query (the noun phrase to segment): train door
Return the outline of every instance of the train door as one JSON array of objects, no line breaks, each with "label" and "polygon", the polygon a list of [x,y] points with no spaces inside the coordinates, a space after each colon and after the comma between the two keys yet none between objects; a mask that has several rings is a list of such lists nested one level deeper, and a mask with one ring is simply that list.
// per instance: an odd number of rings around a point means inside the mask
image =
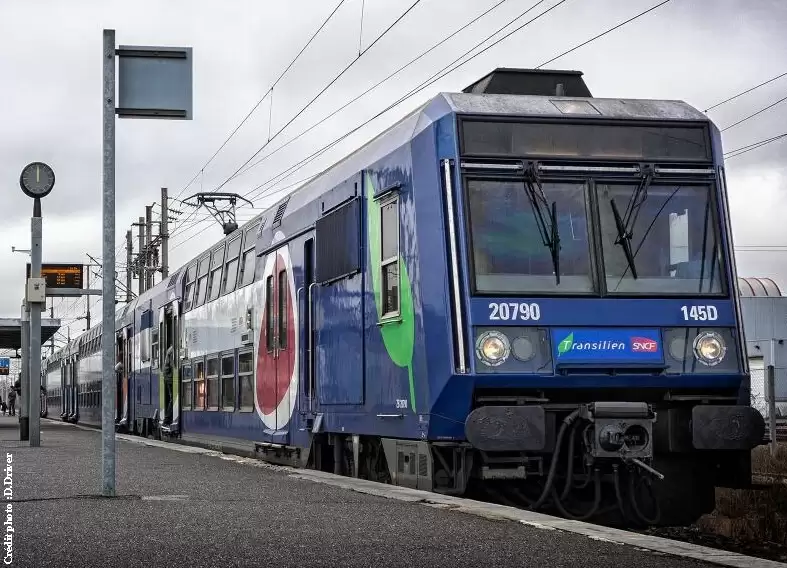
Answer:
[{"label": "train door", "polygon": [[69,368],[70,394],[71,402],[70,411],[66,420],[76,423],[79,417],[79,404],[78,381],[78,356],[75,354],[70,357]]},{"label": "train door", "polygon": [[60,403],[61,409],[60,418],[64,420],[68,413],[68,397],[69,395],[67,379],[67,357],[63,357],[61,360],[60,373],[61,377],[60,384]]},{"label": "train door", "polygon": [[159,326],[160,348],[161,352],[160,363],[160,402],[162,410],[163,425],[168,427],[171,433],[175,433],[178,428],[180,415],[179,386],[178,346],[176,345],[178,317],[178,304],[176,301],[160,309]]},{"label": "train door", "polygon": [[267,255],[263,277],[264,289],[263,327],[258,348],[256,395],[258,408],[266,428],[275,431],[276,443],[288,444],[290,438],[288,425],[292,414],[297,386],[295,311],[294,301],[295,297],[293,274],[288,248],[286,245]]},{"label": "train door", "polygon": [[309,411],[307,417],[307,424],[311,424],[313,419],[312,412],[316,406],[315,401],[314,360],[314,319],[313,300],[316,284],[315,279],[314,248],[314,238],[308,238],[304,244],[304,279],[303,288],[305,299],[305,308],[302,312],[303,314],[301,327],[303,331],[303,339],[306,345],[298,351],[304,354],[303,361],[302,383],[303,403],[300,409]]},{"label": "train door", "polygon": [[116,393],[116,420],[120,428],[130,430],[131,415],[130,410],[129,381],[131,370],[131,362],[132,360],[130,352],[131,326],[122,329],[116,336],[117,354],[117,360],[121,365],[121,371],[116,374],[116,382],[117,386]]},{"label": "train door", "polygon": [[[123,366],[122,391],[123,393],[123,409],[126,414],[128,423],[133,423],[136,427],[136,412],[133,412],[131,407],[134,399],[131,395],[132,389],[131,390],[134,357],[133,356],[133,326],[129,325],[123,329],[124,359],[122,360]],[[132,431],[135,429],[130,427]]]}]

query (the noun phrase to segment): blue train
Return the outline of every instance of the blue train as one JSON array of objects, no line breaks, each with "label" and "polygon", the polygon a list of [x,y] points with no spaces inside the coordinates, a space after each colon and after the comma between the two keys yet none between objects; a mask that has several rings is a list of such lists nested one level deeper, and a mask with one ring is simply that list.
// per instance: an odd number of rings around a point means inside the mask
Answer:
[{"label": "blue train", "polygon": [[[575,519],[615,515],[630,524],[688,524],[714,508],[714,487],[748,487],[751,449],[763,442],[764,420],[751,406],[719,129],[703,114],[681,101],[592,98],[580,72],[497,69],[460,93],[439,94],[380,135],[214,245],[200,244],[192,261],[117,312],[115,333],[118,361],[117,429],[141,435],[220,448],[269,460],[453,495],[485,495],[532,509],[547,509]],[[100,425],[101,372],[99,324],[50,357],[45,366],[49,414],[73,422]]]}]

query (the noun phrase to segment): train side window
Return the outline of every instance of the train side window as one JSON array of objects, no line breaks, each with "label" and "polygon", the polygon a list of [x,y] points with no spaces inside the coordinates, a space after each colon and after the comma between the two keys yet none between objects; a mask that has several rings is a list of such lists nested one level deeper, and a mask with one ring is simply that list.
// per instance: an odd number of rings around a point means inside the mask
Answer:
[{"label": "train side window", "polygon": [[256,260],[255,248],[256,242],[256,233],[260,223],[257,223],[244,232],[244,250],[241,265],[242,267],[238,287],[246,286],[254,281]]},{"label": "train side window", "polygon": [[221,396],[221,406],[223,410],[230,411],[234,411],[235,407],[235,360],[234,353],[230,353],[222,356],[221,363],[221,381],[222,385]]},{"label": "train side window", "polygon": [[209,265],[210,257],[206,255],[199,263],[196,297],[193,307],[201,306],[205,301],[207,290]]},{"label": "train side window", "polygon": [[274,295],[273,276],[268,276],[266,280],[265,314],[266,336],[266,348],[268,352],[273,352],[274,347],[275,318],[273,313],[274,307]]},{"label": "train side window", "polygon": [[381,217],[381,240],[380,255],[382,278],[382,316],[388,316],[398,315],[399,311],[400,282],[399,273],[399,199],[397,195],[380,203]]},{"label": "train side window", "polygon": [[222,290],[222,294],[232,292],[236,287],[239,266],[240,252],[242,241],[241,239],[242,235],[238,234],[239,235],[228,243],[227,250]]},{"label": "train side window", "polygon": [[218,298],[221,290],[220,289],[221,280],[225,249],[225,245],[223,243],[221,246],[216,248],[212,253],[211,259],[210,290],[208,297],[208,301],[212,301]]},{"label": "train side window", "polygon": [[194,410],[204,410],[206,401],[205,392],[204,360],[199,360],[194,363],[194,376],[193,380],[194,386]]},{"label": "train side window", "polygon": [[219,374],[220,368],[218,356],[214,355],[208,358],[207,363],[207,408],[210,410],[218,409],[219,403]]},{"label": "train side window", "polygon": [[193,263],[188,267],[185,280],[186,282],[184,294],[185,311],[191,310],[194,299],[194,294],[196,278],[197,264]]},{"label": "train side window", "polygon": [[191,363],[187,363],[183,365],[181,375],[181,389],[182,387],[181,404],[183,410],[190,410],[192,407],[193,386],[192,367]]},{"label": "train side window", "polygon": [[238,359],[238,381],[240,393],[239,392],[240,411],[254,411],[254,373],[253,352],[249,349],[239,352]]}]

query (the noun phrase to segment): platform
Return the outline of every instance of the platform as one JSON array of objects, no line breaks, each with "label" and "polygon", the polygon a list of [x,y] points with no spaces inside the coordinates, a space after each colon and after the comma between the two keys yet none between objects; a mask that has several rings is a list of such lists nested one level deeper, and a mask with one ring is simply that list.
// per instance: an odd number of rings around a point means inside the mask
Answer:
[{"label": "platform", "polygon": [[492,566],[686,568],[710,567],[714,564],[755,568],[785,566],[778,563],[595,526],[524,511],[305,470],[297,470],[199,448],[117,435],[117,498],[100,498],[100,431],[43,419],[40,449],[18,441],[17,419],[0,416],[0,457],[12,456],[12,498],[13,518],[13,563],[15,567],[181,566],[372,567],[488,567]]}]

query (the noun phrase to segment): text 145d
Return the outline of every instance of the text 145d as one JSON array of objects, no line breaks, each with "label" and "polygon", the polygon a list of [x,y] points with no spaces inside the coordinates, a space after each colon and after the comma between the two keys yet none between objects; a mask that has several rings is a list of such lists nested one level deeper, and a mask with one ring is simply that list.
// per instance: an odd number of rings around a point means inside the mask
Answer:
[{"label": "text 145d", "polygon": [[718,319],[718,312],[716,307],[712,305],[705,306],[682,306],[681,309],[685,321],[691,320],[696,321],[714,321]]}]

